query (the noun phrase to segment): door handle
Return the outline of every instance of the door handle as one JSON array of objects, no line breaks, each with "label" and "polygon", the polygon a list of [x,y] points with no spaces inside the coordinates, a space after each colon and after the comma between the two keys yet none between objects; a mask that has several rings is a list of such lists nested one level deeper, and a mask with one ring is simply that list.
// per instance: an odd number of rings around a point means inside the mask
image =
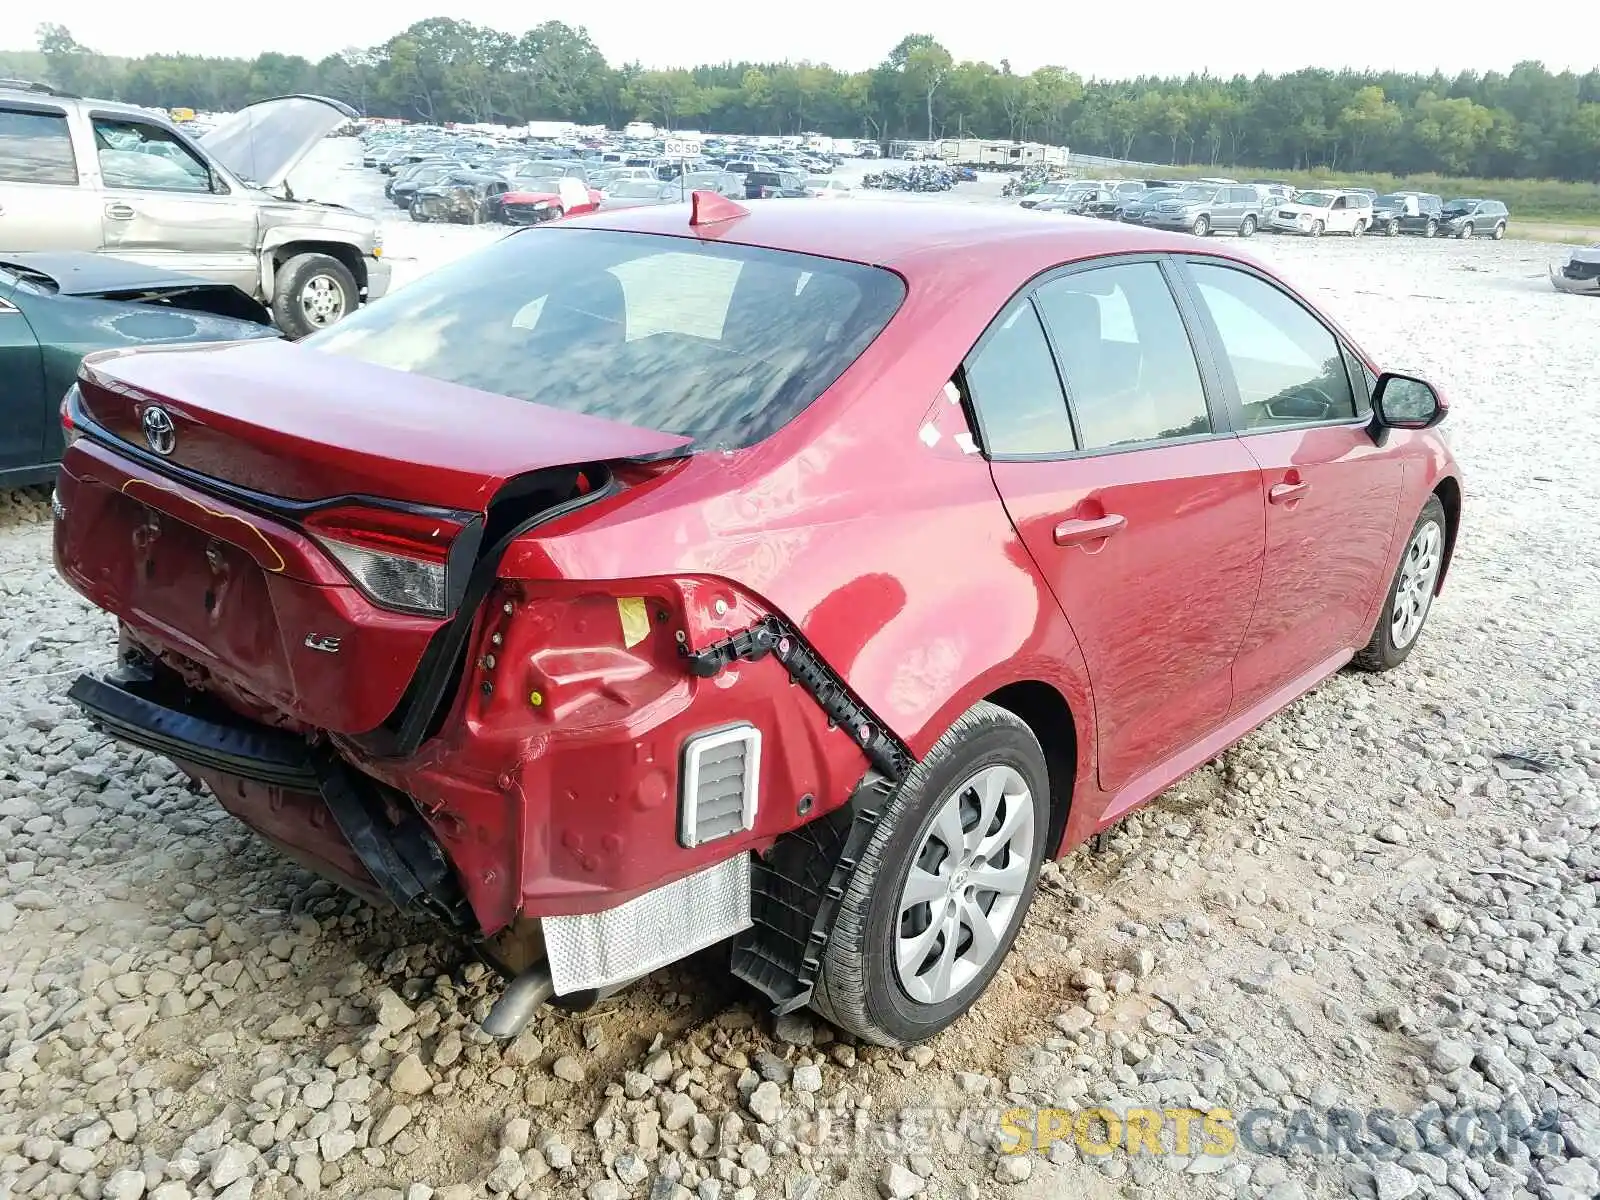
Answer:
[{"label": "door handle", "polygon": [[1054,529],[1054,540],[1057,545],[1064,546],[1084,545],[1088,543],[1105,540],[1126,526],[1126,518],[1118,514],[1108,514],[1099,518],[1066,520],[1057,524]]},{"label": "door handle", "polygon": [[107,205],[105,209],[106,216],[115,220],[132,220],[137,214],[131,206],[120,202]]},{"label": "door handle", "polygon": [[1296,482],[1282,482],[1271,487],[1268,492],[1268,499],[1270,503],[1282,505],[1295,502],[1302,498],[1310,489],[1310,484],[1304,481]]}]

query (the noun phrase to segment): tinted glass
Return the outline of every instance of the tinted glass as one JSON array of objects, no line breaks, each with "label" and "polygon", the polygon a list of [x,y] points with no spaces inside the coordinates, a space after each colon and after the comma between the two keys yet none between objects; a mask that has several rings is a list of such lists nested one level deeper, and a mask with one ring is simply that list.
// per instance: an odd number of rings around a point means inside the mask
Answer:
[{"label": "tinted glass", "polygon": [[1326,326],[1281,291],[1244,272],[1208,265],[1190,264],[1200,295],[1216,326],[1242,402],[1245,428],[1259,428],[1355,417],[1356,407],[1340,344]]},{"label": "tinted glass", "polygon": [[899,277],[882,269],[786,252],[611,231],[551,228],[519,233],[446,265],[302,343],[318,350],[567,410],[688,436],[701,448],[747,446],[766,437],[806,408],[856,359],[887,323],[905,295]]},{"label": "tinted glass", "polygon": [[1007,314],[965,368],[968,390],[980,414],[987,452],[995,455],[1060,453],[1075,449],[1071,425],[1049,347],[1032,304],[1020,303]]},{"label": "tinted glass", "polygon": [[74,185],[79,181],[66,117],[62,115],[0,110],[0,180],[51,185]]},{"label": "tinted glass", "polygon": [[107,187],[199,192],[210,192],[211,184],[208,168],[176,139],[160,128],[139,123],[95,119],[92,124],[102,179]]},{"label": "tinted glass", "polygon": [[1201,380],[1187,331],[1159,267],[1153,263],[1133,263],[1072,274],[1047,283],[1038,289],[1035,296],[1057,350],[1085,450],[1203,434],[1212,430]]}]

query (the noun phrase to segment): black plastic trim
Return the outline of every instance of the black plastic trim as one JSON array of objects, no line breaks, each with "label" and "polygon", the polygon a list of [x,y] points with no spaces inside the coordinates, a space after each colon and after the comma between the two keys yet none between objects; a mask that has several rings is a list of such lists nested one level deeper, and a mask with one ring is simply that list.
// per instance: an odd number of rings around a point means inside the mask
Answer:
[{"label": "black plastic trim", "polygon": [[407,690],[395,710],[378,730],[351,740],[369,752],[386,757],[401,757],[411,754],[425,740],[440,706],[450,699],[446,695],[482,604],[495,583],[500,561],[512,541],[532,529],[622,490],[609,473],[605,482],[590,491],[540,511],[506,531],[482,552],[467,578],[454,617],[432,636]]},{"label": "black plastic trim", "polygon": [[85,675],[76,680],[67,694],[91,722],[123,741],[163,755],[258,782],[313,794],[319,791],[318,775],[305,739],[257,724],[228,724],[193,716],[144,698],[112,682]]}]

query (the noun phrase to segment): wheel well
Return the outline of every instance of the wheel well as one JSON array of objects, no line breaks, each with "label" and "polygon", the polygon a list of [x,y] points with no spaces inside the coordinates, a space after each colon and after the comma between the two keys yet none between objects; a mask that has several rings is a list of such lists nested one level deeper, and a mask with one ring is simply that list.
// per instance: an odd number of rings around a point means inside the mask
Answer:
[{"label": "wheel well", "polygon": [[353,246],[346,243],[329,243],[310,241],[298,241],[284,244],[273,249],[272,256],[274,278],[286,262],[298,255],[309,253],[320,253],[335,258],[350,270],[361,292],[365,292],[368,280],[365,262],[360,252]]},{"label": "wheel well", "polygon": [[1439,499],[1444,510],[1446,521],[1445,551],[1436,587],[1442,587],[1453,557],[1461,511],[1461,491],[1459,483],[1454,477],[1446,476],[1439,481],[1433,492]]},{"label": "wheel well", "polygon": [[1053,686],[1039,681],[1022,681],[1004,687],[986,697],[988,701],[1011,712],[1027,724],[1039,742],[1046,758],[1050,789],[1050,818],[1045,846],[1047,860],[1055,857],[1064,834],[1074,788],[1078,760],[1075,723],[1067,702]]}]

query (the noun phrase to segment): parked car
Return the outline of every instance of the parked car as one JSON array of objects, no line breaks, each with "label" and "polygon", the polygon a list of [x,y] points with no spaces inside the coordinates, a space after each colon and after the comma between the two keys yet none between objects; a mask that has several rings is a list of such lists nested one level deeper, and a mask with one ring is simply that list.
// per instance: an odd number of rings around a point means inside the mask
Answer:
[{"label": "parked car", "polygon": [[1600,297],[1600,244],[1593,247],[1574,249],[1565,265],[1559,268],[1552,266],[1550,272],[1552,283],[1557,290],[1568,293]]},{"label": "parked car", "polygon": [[1478,236],[1489,236],[1496,240],[1502,240],[1505,234],[1509,217],[1508,209],[1501,201],[1467,198],[1450,200],[1442,209],[1440,228],[1445,234],[1466,240]]},{"label": "parked car", "polygon": [[1392,237],[1404,233],[1415,233],[1427,238],[1436,237],[1442,218],[1443,201],[1438,195],[1409,191],[1382,195],[1373,202],[1372,232]]},{"label": "parked car", "polygon": [[1170,186],[1149,188],[1125,201],[1118,210],[1117,219],[1128,223],[1143,224],[1145,215],[1161,201],[1177,197],[1185,185],[1175,184]]},{"label": "parked car", "polygon": [[1120,219],[1122,210],[1127,203],[1141,195],[1147,190],[1146,182],[1135,180],[1103,180],[1103,194],[1085,201],[1080,210],[1083,215],[1105,219]]},{"label": "parked car", "polygon": [[843,199],[853,197],[856,190],[840,179],[829,177],[814,177],[804,180],[804,190],[809,197],[824,199]]},{"label": "parked car", "polygon": [[676,184],[665,183],[652,179],[622,179],[607,185],[600,193],[599,210],[606,211],[634,207],[679,202],[680,190]]},{"label": "parked car", "polygon": [[351,891],[431,916],[517,974],[484,1026],[509,1037],[553,994],[580,1005],[670,961],[729,938],[733,971],[787,1010],[806,1003],[861,1040],[905,1046],[943,1030],[982,994],[1018,934],[1041,867],[1158,794],[1345,664],[1387,671],[1413,652],[1454,549],[1462,496],[1434,388],[1369,364],[1339,327],[1262,265],[1182,237],[1120,225],[1043,222],[1009,209],[929,204],[749,205],[702,192],[687,206],[595,214],[512,233],[306,341],[92,357],[64,409],[74,432],[57,484],[54,558],[67,583],[120,621],[118,667],[77,679],[68,694],[101,729],[176,762],[238,817]]},{"label": "parked car", "polygon": [[801,198],[808,196],[805,177],[791,171],[778,171],[758,170],[747,173],[744,178],[746,199]]},{"label": "parked car", "polygon": [[448,162],[418,164],[394,175],[391,182],[386,188],[389,199],[402,210],[409,211],[417,192],[423,188],[433,186],[447,179],[452,173],[465,169],[461,164]]},{"label": "parked car", "polygon": [[330,129],[357,114],[347,104],[324,98],[294,95],[247,106],[194,141],[176,125],[140,107],[66,96],[38,86],[27,89],[0,86],[0,250],[44,252],[93,251],[237,286],[269,305],[280,329],[295,338],[332,323],[388,290],[390,276],[376,220],[345,207],[292,199],[286,184],[289,173]]},{"label": "parked car", "polygon": [[488,201],[491,219],[514,225],[532,225],[578,213],[597,210],[604,197],[599,190],[586,186],[574,175],[555,181],[554,191],[517,190],[516,181],[512,181],[512,189]]},{"label": "parked car", "polygon": [[1078,181],[1061,193],[1044,196],[1031,206],[1033,213],[1054,213],[1068,215],[1083,215],[1090,206],[1112,203],[1113,192],[1100,181]]},{"label": "parked car", "polygon": [[418,189],[409,208],[411,218],[417,222],[440,221],[452,223],[477,224],[499,219],[504,196],[511,191],[511,183],[502,177],[457,169],[437,182]]},{"label": "parked car", "polygon": [[59,408],[85,354],[108,349],[277,337],[268,309],[254,298],[234,286],[88,252],[47,254],[0,253],[0,478],[0,486],[10,488],[45,482],[53,477],[64,445]]},{"label": "parked car", "polygon": [[1075,189],[1079,193],[1091,193],[1098,190],[1098,185],[1093,181],[1059,180],[1050,180],[1040,184],[1017,201],[1020,208],[1035,208],[1043,201],[1064,198]]},{"label": "parked car", "polygon": [[1175,194],[1165,197],[1152,206],[1143,209],[1141,219],[1143,224],[1159,228],[1182,229],[1201,237],[1217,231],[1232,232],[1247,238],[1255,234],[1262,220],[1262,197],[1254,186],[1237,184],[1224,186],[1197,183],[1188,185]]},{"label": "parked car", "polygon": [[1275,232],[1302,234],[1319,238],[1327,233],[1344,233],[1353,236],[1361,236],[1371,224],[1373,211],[1369,199],[1364,193],[1322,190],[1299,193],[1293,202],[1280,205],[1271,213],[1271,227]]}]

